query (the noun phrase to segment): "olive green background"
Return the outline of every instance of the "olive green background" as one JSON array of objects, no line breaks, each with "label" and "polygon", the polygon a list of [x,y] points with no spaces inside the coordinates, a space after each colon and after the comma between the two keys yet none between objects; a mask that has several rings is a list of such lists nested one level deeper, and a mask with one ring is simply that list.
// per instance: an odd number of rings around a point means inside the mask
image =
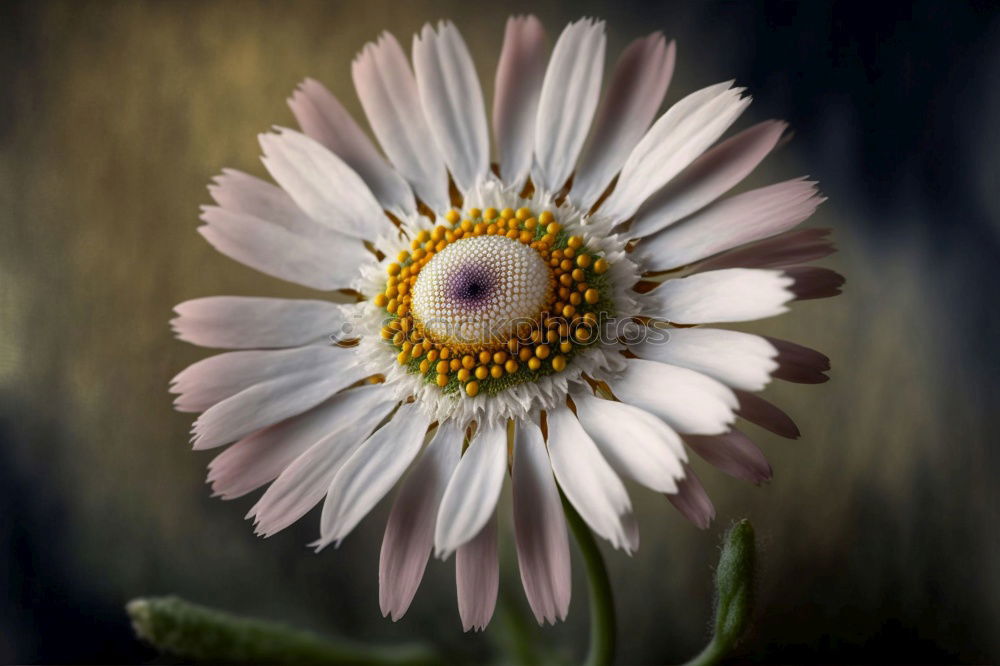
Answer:
[{"label": "olive green background", "polygon": [[[484,658],[503,635],[503,615],[527,611],[512,555],[509,511],[503,510],[501,607],[486,635],[462,635],[454,598],[453,563],[432,563],[408,616],[395,625],[379,616],[376,560],[388,502],[384,502],[338,549],[315,555],[305,545],[319,533],[316,513],[269,540],[258,540],[242,517],[255,499],[211,500],[203,478],[210,454],[189,451],[190,416],[173,412],[166,384],[175,373],[208,353],[172,339],[167,323],[174,303],[214,294],[315,297],[316,293],[263,276],[215,253],[194,230],[209,178],[227,165],[262,175],[255,135],[274,125],[294,125],[284,99],[306,75],[321,80],[361,119],[350,78],[350,60],[366,41],[388,28],[406,45],[425,20],[452,18],[471,45],[489,107],[505,17],[511,11],[535,11],[554,39],[566,21],[588,13],[608,19],[609,65],[629,40],[659,28],[678,41],[678,63],[667,104],[697,88],[734,77],[759,99],[737,126],[772,117],[801,117],[806,128],[747,182],[755,186],[808,173],[820,179],[830,199],[809,224],[833,227],[841,252],[828,263],[849,277],[843,297],[797,304],[789,315],[745,327],[817,347],[833,359],[832,381],[815,387],[776,383],[766,394],[797,419],[804,436],[789,442],[747,425],[774,465],[774,482],[755,488],[694,462],[719,511],[707,533],[688,525],[660,496],[633,488],[643,541],[634,557],[607,551],[620,616],[621,663],[666,663],[691,656],[706,639],[711,603],[711,573],[722,529],[733,519],[750,516],[760,536],[759,621],[743,655],[754,661],[872,661],[985,662],[997,655],[1000,602],[996,367],[997,133],[984,128],[1000,106],[995,95],[953,87],[888,101],[870,91],[900,75],[835,30],[838,13],[862,14],[857,6],[828,9],[720,3],[492,3],[369,0],[362,2],[59,2],[8,4],[3,11],[0,120],[0,401],[0,584],[7,594],[0,612],[0,661],[142,661],[153,654],[132,640],[121,605],[134,595],[175,593],[206,604],[369,640],[430,639]],[[582,655],[587,628],[586,591],[577,561],[568,622],[536,631],[538,639],[571,655]],[[762,76],[759,63],[780,59],[783,45],[809,39],[795,28],[800,10],[830,29],[807,60]],[[954,116],[949,136],[904,132],[957,92],[974,113]],[[820,65],[855,68],[868,93],[825,93]],[[915,55],[931,45],[900,26],[914,17],[905,10],[887,22],[897,28],[877,38]],[[952,164],[935,192],[911,162],[930,148]],[[936,58],[915,59],[912,68],[940,67],[939,80],[996,81]],[[963,4],[960,26],[978,38],[996,24],[994,12]],[[950,210],[953,179],[977,196]],[[995,50],[960,55],[998,71]],[[937,25],[928,9],[920,26]],[[878,116],[875,136],[864,123]]]}]

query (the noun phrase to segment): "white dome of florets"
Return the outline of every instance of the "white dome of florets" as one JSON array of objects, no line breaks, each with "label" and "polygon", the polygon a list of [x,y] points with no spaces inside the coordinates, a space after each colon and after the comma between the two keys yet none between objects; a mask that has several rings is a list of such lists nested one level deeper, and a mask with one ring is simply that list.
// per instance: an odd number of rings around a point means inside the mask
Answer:
[{"label": "white dome of florets", "polygon": [[433,258],[422,271],[413,291],[412,310],[414,316],[428,333],[438,340],[460,345],[480,345],[508,339],[519,322],[536,322],[552,294],[550,271],[537,252],[521,242],[502,236],[482,236],[460,240],[450,245]]}]

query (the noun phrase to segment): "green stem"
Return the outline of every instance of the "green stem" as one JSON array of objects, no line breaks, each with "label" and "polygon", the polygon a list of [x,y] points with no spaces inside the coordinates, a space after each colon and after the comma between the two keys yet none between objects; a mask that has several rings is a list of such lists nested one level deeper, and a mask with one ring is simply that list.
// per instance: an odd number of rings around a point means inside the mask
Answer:
[{"label": "green stem", "polygon": [[601,553],[589,528],[569,502],[563,497],[563,504],[568,523],[583,558],[587,575],[590,604],[591,631],[589,648],[585,666],[610,666],[614,660],[616,633],[616,621],[611,586]]},{"label": "green stem", "polygon": [[126,607],[137,635],[161,651],[194,662],[222,663],[323,664],[386,664],[411,666],[442,663],[433,651],[422,645],[404,645],[392,647],[371,646],[350,641],[322,638],[312,633],[257,619],[242,617],[197,605],[175,597],[152,597],[132,600]]},{"label": "green stem", "polygon": [[714,666],[720,663],[728,652],[713,638],[699,654],[683,664],[683,666]]}]

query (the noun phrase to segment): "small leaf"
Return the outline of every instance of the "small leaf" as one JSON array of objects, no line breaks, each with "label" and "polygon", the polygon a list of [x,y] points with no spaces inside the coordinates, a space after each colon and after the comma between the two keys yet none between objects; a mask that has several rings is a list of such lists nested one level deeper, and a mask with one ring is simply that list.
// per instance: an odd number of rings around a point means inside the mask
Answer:
[{"label": "small leaf", "polygon": [[276,664],[299,663],[315,664],[416,665],[441,663],[440,658],[430,649],[421,645],[407,645],[384,648],[341,640],[322,638],[312,633],[257,619],[241,617],[190,603],[176,597],[151,597],[136,599],[125,605],[136,634],[162,652],[197,662],[228,663],[265,663]]},{"label": "small leaf", "polygon": [[754,531],[749,520],[743,519],[732,526],[726,535],[716,574],[717,603],[715,629],[716,639],[730,651],[743,636],[749,627],[753,608],[754,584],[756,559]]}]

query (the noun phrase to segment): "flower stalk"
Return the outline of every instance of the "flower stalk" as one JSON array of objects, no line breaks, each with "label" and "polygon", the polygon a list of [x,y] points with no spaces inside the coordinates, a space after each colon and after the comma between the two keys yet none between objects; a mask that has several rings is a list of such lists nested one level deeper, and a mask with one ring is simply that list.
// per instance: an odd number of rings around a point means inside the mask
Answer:
[{"label": "flower stalk", "polygon": [[591,629],[589,649],[584,666],[609,666],[613,663],[616,646],[616,619],[611,586],[602,555],[589,528],[569,502],[563,496],[562,500],[568,524],[583,558],[588,584]]}]

